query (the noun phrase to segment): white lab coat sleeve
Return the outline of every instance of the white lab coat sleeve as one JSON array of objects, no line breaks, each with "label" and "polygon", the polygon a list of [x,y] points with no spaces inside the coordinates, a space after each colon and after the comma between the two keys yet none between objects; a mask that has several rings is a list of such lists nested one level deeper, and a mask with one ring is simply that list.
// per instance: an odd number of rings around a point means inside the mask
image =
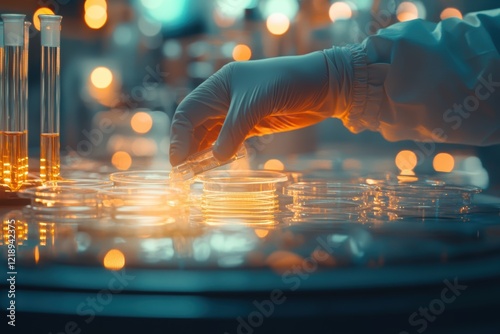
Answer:
[{"label": "white lab coat sleeve", "polygon": [[[352,70],[341,80],[350,86],[350,104],[344,112],[336,112],[335,116],[341,118],[345,126],[355,133],[366,129],[378,131],[389,141],[408,140],[488,145],[500,143],[500,9],[467,14],[464,19],[450,18],[437,24],[421,20],[416,20],[395,24],[366,39],[361,44],[340,48],[333,48],[330,54]],[[346,53],[350,55],[349,61],[345,61]]]}]

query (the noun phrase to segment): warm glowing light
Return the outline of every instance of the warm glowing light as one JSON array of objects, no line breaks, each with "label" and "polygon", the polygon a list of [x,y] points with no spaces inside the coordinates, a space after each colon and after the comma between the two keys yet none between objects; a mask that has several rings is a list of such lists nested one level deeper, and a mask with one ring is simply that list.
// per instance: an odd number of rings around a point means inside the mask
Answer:
[{"label": "warm glowing light", "polygon": [[41,15],[54,15],[54,13],[51,9],[46,7],[43,7],[36,10],[33,16],[33,24],[36,29],[36,30],[40,30],[40,20],[38,16]]},{"label": "warm glowing light", "polygon": [[136,132],[140,134],[144,134],[150,131],[152,127],[153,123],[152,117],[147,113],[145,112],[138,112],[131,118],[131,122],[130,122],[132,129]]},{"label": "warm glowing light", "polygon": [[289,18],[285,15],[281,13],[276,13],[271,15],[267,18],[266,25],[269,32],[275,35],[281,35],[285,34],[288,30],[290,26],[290,22]]},{"label": "warm glowing light", "polygon": [[87,8],[84,18],[87,25],[92,29],[98,29],[102,28],[105,24],[107,20],[107,10],[106,8],[99,5],[94,5]]},{"label": "warm glowing light", "polygon": [[405,1],[407,2],[403,2],[398,6],[397,11],[397,19],[401,22],[412,20],[418,18],[418,9],[416,5],[414,3]]},{"label": "warm glowing light", "polygon": [[411,171],[416,167],[417,163],[417,157],[415,153],[411,151],[407,150],[403,150],[398,153],[395,159],[396,166],[402,171]]},{"label": "warm glowing light", "polygon": [[16,237],[15,239],[17,243],[17,245],[23,245],[25,240],[27,240],[28,234],[28,224],[19,220],[16,220],[15,225],[16,226],[15,231]]},{"label": "warm glowing light", "polygon": [[440,172],[451,172],[454,168],[455,161],[452,155],[451,155],[447,153],[439,153],[434,157],[433,164],[435,171]]},{"label": "warm glowing light", "polygon": [[107,4],[106,0],[86,0],[84,6],[85,11],[87,11],[90,7],[94,6],[98,6],[104,8],[106,11],[107,9]]},{"label": "warm glowing light", "polygon": [[122,269],[125,265],[125,257],[123,253],[119,250],[115,249],[111,249],[105,255],[103,260],[103,264],[106,269],[113,270],[118,270]]},{"label": "warm glowing light", "polygon": [[113,73],[108,68],[104,67],[96,67],[92,72],[90,78],[93,85],[97,88],[102,89],[106,88],[111,85],[111,84],[113,80]]},{"label": "warm glowing light", "polygon": [[260,238],[264,238],[269,234],[269,230],[261,229],[255,229],[254,231],[256,235]]},{"label": "warm glowing light", "polygon": [[252,51],[250,47],[244,44],[239,44],[234,47],[232,54],[234,60],[237,61],[246,61],[250,60],[252,55]]},{"label": "warm glowing light", "polygon": [[264,165],[264,169],[275,170],[280,171],[284,170],[285,166],[284,165],[280,160],[276,159],[269,159]]},{"label": "warm glowing light", "polygon": [[451,7],[447,8],[446,8],[441,12],[440,16],[441,20],[443,20],[449,18],[454,17],[462,19],[463,17],[462,13],[458,9]]},{"label": "warm glowing light", "polygon": [[418,181],[418,178],[412,170],[402,170],[400,174],[400,175],[397,176],[398,181],[402,183],[409,183]]},{"label": "warm glowing light", "polygon": [[40,256],[39,251],[38,245],[36,245],[34,249],[34,255],[35,263],[38,264]]},{"label": "warm glowing light", "polygon": [[40,222],[39,225],[39,234],[40,246],[46,246],[47,236],[47,224],[42,222]]},{"label": "warm glowing light", "polygon": [[340,1],[341,2],[336,2],[332,4],[329,10],[329,15],[332,22],[335,22],[336,20],[343,19],[348,19],[352,18],[352,11],[351,7],[347,3]]},{"label": "warm glowing light", "polygon": [[132,164],[132,159],[130,155],[126,152],[122,151],[118,151],[113,154],[111,161],[114,167],[115,166],[117,169],[122,170],[128,170]]}]

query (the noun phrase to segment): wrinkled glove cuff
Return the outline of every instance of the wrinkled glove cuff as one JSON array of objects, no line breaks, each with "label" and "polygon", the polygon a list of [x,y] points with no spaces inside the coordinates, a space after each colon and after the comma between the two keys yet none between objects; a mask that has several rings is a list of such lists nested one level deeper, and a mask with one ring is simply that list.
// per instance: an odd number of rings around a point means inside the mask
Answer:
[{"label": "wrinkled glove cuff", "polygon": [[324,51],[327,59],[331,89],[335,100],[333,117],[341,119],[346,127],[353,132],[359,132],[368,127],[363,116],[367,107],[368,85],[368,70],[366,53],[363,46],[359,44],[355,44],[342,47],[334,47]]}]

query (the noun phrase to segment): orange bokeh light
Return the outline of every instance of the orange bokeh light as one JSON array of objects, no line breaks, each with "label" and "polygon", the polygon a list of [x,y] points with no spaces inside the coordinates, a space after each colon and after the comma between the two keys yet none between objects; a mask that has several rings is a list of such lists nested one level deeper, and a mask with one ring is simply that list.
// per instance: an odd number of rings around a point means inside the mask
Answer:
[{"label": "orange bokeh light", "polygon": [[395,159],[396,167],[402,171],[411,171],[416,167],[417,163],[417,158],[416,154],[412,151],[408,150],[401,150],[397,155]]},{"label": "orange bokeh light", "polygon": [[38,244],[36,247],[35,245],[34,254],[35,263],[38,264],[40,257]]},{"label": "orange bokeh light", "polygon": [[144,134],[150,131],[152,127],[153,123],[153,119],[152,118],[148,113],[144,112],[138,112],[134,114],[134,115],[131,119],[130,123],[132,128],[135,132],[140,134]]},{"label": "orange bokeh light", "polygon": [[417,19],[419,14],[417,6],[414,3],[405,1],[407,2],[403,2],[398,6],[397,11],[397,19],[401,22]]},{"label": "orange bokeh light", "polygon": [[269,230],[261,229],[255,229],[254,231],[256,235],[260,238],[264,238],[269,234]]},{"label": "orange bokeh light", "polygon": [[237,61],[246,61],[250,60],[252,56],[252,52],[251,48],[247,45],[243,44],[239,44],[234,47],[232,54],[234,60]]},{"label": "orange bokeh light", "polygon": [[103,260],[103,264],[106,269],[113,270],[118,270],[122,269],[125,265],[125,255],[119,250],[115,249],[111,249],[105,255]]},{"label": "orange bokeh light", "polygon": [[276,13],[271,15],[267,18],[266,25],[269,32],[275,35],[282,35],[286,33],[289,29],[290,25],[290,21],[288,17],[285,15],[281,13]]},{"label": "orange bokeh light", "polygon": [[120,170],[127,170],[131,167],[132,163],[132,159],[129,153],[123,151],[119,151],[114,153],[111,159],[111,161],[114,167]]},{"label": "orange bokeh light", "polygon": [[54,15],[54,13],[51,9],[46,7],[42,7],[42,8],[37,9],[33,15],[33,24],[36,30],[40,30],[40,20],[38,16],[41,15]]},{"label": "orange bokeh light", "polygon": [[86,0],[84,4],[84,8],[86,12],[90,7],[94,6],[98,6],[104,8],[106,11],[107,9],[107,4],[106,0]]},{"label": "orange bokeh light", "polygon": [[104,67],[96,67],[92,72],[90,76],[91,83],[97,88],[102,89],[104,89],[111,85],[111,84],[113,80],[113,73],[108,68]]},{"label": "orange bokeh light", "polygon": [[441,20],[443,20],[449,18],[454,17],[462,19],[463,17],[462,13],[457,9],[452,7],[448,7],[443,10],[440,15]]},{"label": "orange bokeh light", "polygon": [[455,161],[455,160],[452,155],[451,155],[447,153],[439,153],[434,157],[433,162],[433,166],[436,172],[450,172],[454,169]]},{"label": "orange bokeh light", "polygon": [[350,19],[352,16],[352,11],[351,7],[347,3],[340,1],[341,2],[336,2],[331,5],[329,11],[329,15],[332,22],[335,22],[336,20],[343,19]]},{"label": "orange bokeh light", "polygon": [[285,169],[285,167],[283,163],[280,160],[276,159],[269,159],[264,165],[264,169],[281,171]]},{"label": "orange bokeh light", "polygon": [[105,7],[98,5],[92,5],[86,9],[84,19],[89,28],[94,29],[98,29],[102,28],[105,24],[107,20],[107,10]]}]

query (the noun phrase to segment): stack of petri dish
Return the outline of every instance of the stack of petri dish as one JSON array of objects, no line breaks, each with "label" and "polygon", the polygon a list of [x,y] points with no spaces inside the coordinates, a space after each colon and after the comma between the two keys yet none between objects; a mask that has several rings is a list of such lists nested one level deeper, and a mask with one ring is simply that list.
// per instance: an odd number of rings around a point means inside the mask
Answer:
[{"label": "stack of petri dish", "polygon": [[101,217],[104,219],[110,219],[113,223],[122,225],[137,226],[137,227],[170,224],[178,221],[183,215],[181,197],[181,190],[174,188],[121,187],[114,187],[112,188],[99,191],[98,196],[101,209]]},{"label": "stack of petri dish", "polygon": [[115,187],[135,187],[158,188],[166,187],[171,184],[169,171],[155,170],[143,170],[139,171],[118,172],[110,174],[109,178]]},{"label": "stack of petri dish", "polygon": [[22,190],[19,194],[21,197],[30,199],[30,204],[25,208],[24,213],[37,220],[65,223],[83,222],[99,218],[99,205],[97,196],[99,189],[96,187],[82,187],[75,184],[66,186],[43,186]]},{"label": "stack of petri dish", "polygon": [[117,172],[110,175],[110,179],[113,184],[112,188],[100,191],[99,196],[102,212],[102,216],[111,220],[117,224],[123,224],[131,226],[152,226],[183,222],[186,219],[190,182],[172,182],[169,171],[155,170],[142,170],[140,171]]},{"label": "stack of petri dish", "polygon": [[277,224],[277,215],[279,212],[279,205],[277,189],[279,183],[288,181],[288,177],[284,174],[278,172],[264,171],[248,171],[228,170],[226,171],[211,171],[200,175],[198,179],[203,185],[203,191],[201,199],[201,207],[203,218],[203,222],[208,225],[228,225],[269,226]]},{"label": "stack of petri dish", "polygon": [[287,220],[292,223],[298,223],[305,222],[312,220],[316,222],[323,221],[326,223],[331,222],[366,222],[366,215],[370,207],[368,202],[368,198],[371,188],[366,184],[330,182],[326,180],[324,181],[309,181],[299,182],[291,185],[286,188],[287,194],[292,197],[292,203],[287,206],[294,214],[292,218]]},{"label": "stack of petri dish", "polygon": [[378,191],[382,197],[387,198],[387,203],[385,209],[388,220],[392,221],[401,220],[411,220],[446,219],[464,221],[469,220],[469,215],[474,205],[473,200],[475,194],[479,193],[482,189],[471,186],[463,186],[447,185],[443,182],[420,181],[415,183],[409,183],[393,185],[382,185]]}]

